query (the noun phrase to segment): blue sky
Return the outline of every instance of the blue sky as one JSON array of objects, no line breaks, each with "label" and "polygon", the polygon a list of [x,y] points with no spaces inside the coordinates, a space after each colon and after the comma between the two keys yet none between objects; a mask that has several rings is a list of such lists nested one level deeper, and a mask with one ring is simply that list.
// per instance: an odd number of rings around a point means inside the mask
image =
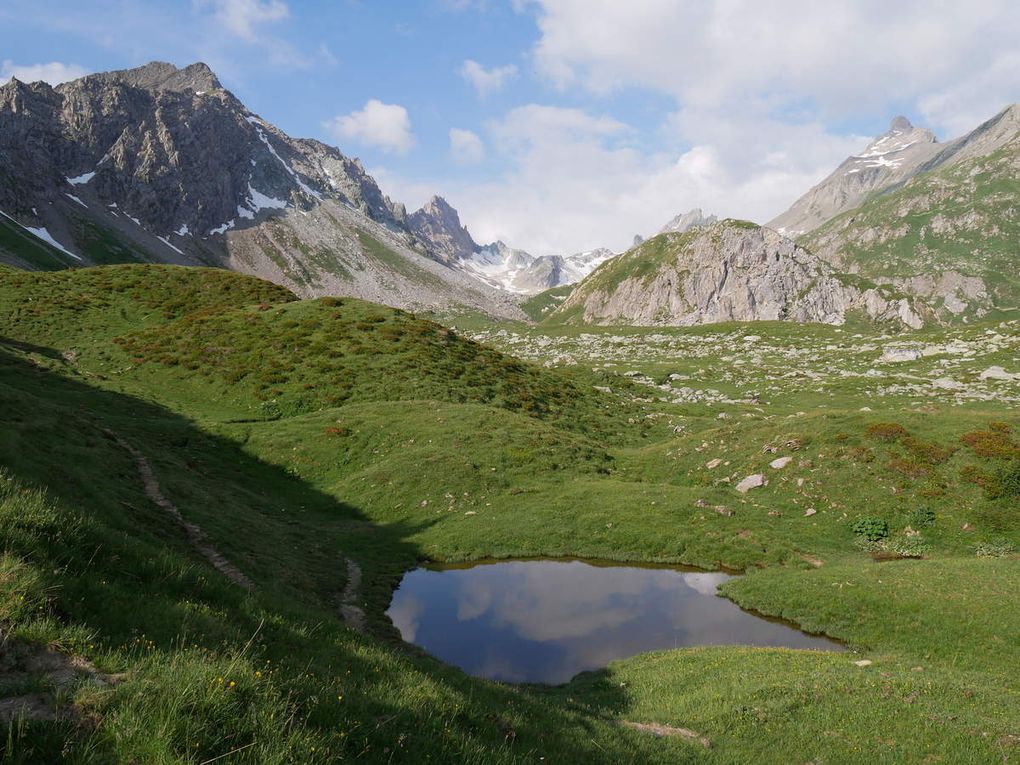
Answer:
[{"label": "blue sky", "polygon": [[78,0],[6,0],[0,8],[0,81],[10,75],[54,81],[92,71],[131,67],[156,59],[181,65],[204,60],[250,108],[292,135],[317,137],[361,158],[389,195],[414,207],[435,191],[450,199],[479,241],[500,238],[538,253],[573,251],[603,245],[621,249],[636,233],[649,234],[676,213],[698,205],[713,213],[766,221],[902,113],[944,137],[959,134],[1018,98],[1020,4],[998,0],[943,1],[937,13],[923,0],[811,3],[800,0],[384,0]]}]

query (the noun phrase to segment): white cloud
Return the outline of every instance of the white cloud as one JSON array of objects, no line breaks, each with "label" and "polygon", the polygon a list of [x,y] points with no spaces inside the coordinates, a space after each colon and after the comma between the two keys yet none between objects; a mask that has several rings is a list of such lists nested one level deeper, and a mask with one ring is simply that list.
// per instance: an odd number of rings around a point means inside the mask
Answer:
[{"label": "white cloud", "polygon": [[519,70],[513,64],[487,69],[476,61],[468,59],[464,61],[460,69],[461,76],[472,85],[479,97],[483,98],[502,89],[508,80],[515,78]]},{"label": "white cloud", "polygon": [[485,148],[483,142],[477,134],[469,130],[454,128],[449,131],[450,147],[451,155],[455,163],[463,165],[471,165],[480,163],[485,157]]},{"label": "white cloud", "polygon": [[30,82],[43,81],[55,86],[61,83],[73,80],[88,74],[88,70],[79,65],[57,62],[44,63],[27,65],[19,65],[10,60],[4,60],[0,66],[0,82],[5,82],[13,77],[24,82]]},{"label": "white cloud", "polygon": [[212,8],[216,20],[231,33],[248,41],[255,41],[257,37],[256,28],[264,24],[282,21],[290,16],[289,6],[282,0],[194,0],[198,8]]},{"label": "white cloud", "polygon": [[[599,93],[634,84],[672,95],[685,105],[724,107],[735,100],[770,98],[815,106],[824,114],[837,118],[879,112],[892,103],[917,100],[943,90],[945,83],[965,81],[1000,66],[1003,56],[1017,53],[1016,29],[1020,27],[1020,5],[1012,0],[947,0],[934,9],[928,0],[904,0],[892,5],[882,0],[824,3],[795,0],[683,0],[668,3],[657,0],[530,0],[537,9],[540,38],[532,52],[538,70],[560,87],[580,85]],[[996,96],[1003,105],[1019,96],[1017,83],[1001,83]]]},{"label": "white cloud", "polygon": [[376,99],[372,99],[360,110],[354,111],[347,115],[336,117],[324,124],[325,129],[339,139],[347,139],[388,152],[404,154],[411,149],[415,141],[407,110],[402,106],[394,104],[386,104]]}]

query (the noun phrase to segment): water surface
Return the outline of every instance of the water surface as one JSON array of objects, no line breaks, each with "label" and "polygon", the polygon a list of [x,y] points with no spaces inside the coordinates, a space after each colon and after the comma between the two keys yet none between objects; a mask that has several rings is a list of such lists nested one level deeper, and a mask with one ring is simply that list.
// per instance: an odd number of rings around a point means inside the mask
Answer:
[{"label": "water surface", "polygon": [[387,613],[405,641],[416,644],[438,658],[475,676],[510,682],[563,683],[581,671],[602,668],[610,661],[650,650],[701,645],[779,646],[810,649],[843,650],[837,642],[804,633],[786,624],[749,613],[716,594],[717,587],[731,577],[725,573],[602,564],[580,561],[529,560],[478,564],[470,567],[420,568],[405,574]]}]

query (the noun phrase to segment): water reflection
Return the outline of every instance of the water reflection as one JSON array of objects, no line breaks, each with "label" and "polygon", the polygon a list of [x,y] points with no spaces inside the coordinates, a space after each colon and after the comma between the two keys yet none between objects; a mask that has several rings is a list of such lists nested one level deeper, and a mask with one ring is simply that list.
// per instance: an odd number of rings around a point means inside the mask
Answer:
[{"label": "water reflection", "polygon": [[699,645],[725,644],[842,650],[838,644],[746,612],[715,594],[718,585],[730,578],[727,574],[621,566],[598,566],[580,561],[533,560],[482,564],[470,568],[418,569],[405,575],[387,613],[405,640],[475,676],[511,682],[563,683],[581,671],[603,667],[611,661],[649,650]]}]

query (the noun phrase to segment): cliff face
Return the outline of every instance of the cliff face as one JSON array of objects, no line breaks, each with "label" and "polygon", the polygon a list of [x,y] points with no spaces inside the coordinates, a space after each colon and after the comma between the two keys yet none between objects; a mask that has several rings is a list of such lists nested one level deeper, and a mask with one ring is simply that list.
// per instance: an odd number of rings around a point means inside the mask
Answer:
[{"label": "cliff face", "polygon": [[408,227],[423,243],[432,256],[444,263],[450,263],[469,258],[479,249],[468,231],[461,223],[458,212],[439,196],[433,196],[424,206],[407,217]]},{"label": "cliff face", "polygon": [[918,327],[923,321],[908,301],[891,299],[877,289],[864,289],[844,281],[824,262],[776,231],[743,222],[728,220],[681,234],[662,233],[602,266],[579,285],[552,316],[568,320],[575,317],[590,323],[681,326],[728,321],[784,320],[841,324],[856,310],[878,320],[891,320]]}]

